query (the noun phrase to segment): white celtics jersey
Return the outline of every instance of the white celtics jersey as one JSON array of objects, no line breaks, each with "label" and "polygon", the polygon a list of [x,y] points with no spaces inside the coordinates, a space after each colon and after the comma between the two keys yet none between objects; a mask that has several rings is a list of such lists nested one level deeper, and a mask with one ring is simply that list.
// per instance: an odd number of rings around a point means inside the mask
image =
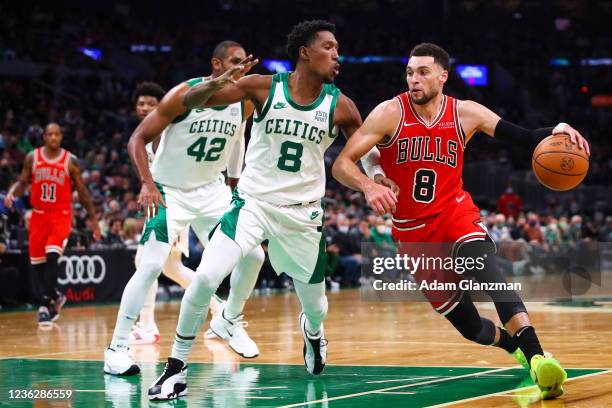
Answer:
[{"label": "white celtics jersey", "polygon": [[[207,184],[219,178],[221,172],[226,169],[228,153],[240,136],[240,129],[244,115],[242,102],[238,102],[224,107],[215,107],[203,109],[193,109],[178,117],[162,132],[161,139],[151,166],[151,171],[154,181],[163,185],[181,189],[193,189]],[[201,82],[205,78],[197,78],[187,81],[190,87]]]},{"label": "white celtics jersey", "polygon": [[155,158],[155,153],[153,150],[153,142],[149,143],[148,142],[145,146],[146,154],[147,152],[148,164],[150,168]]},{"label": "white celtics jersey", "polygon": [[315,201],[321,199],[325,192],[325,177],[324,152],[332,143],[336,134],[333,129],[333,120],[335,105],[341,92],[332,84],[325,84],[319,97],[308,106],[299,105],[291,99],[287,83],[288,73],[274,74],[269,95],[261,112],[255,116],[245,160],[246,164],[238,185],[239,190],[262,200],[276,204],[285,205]]}]

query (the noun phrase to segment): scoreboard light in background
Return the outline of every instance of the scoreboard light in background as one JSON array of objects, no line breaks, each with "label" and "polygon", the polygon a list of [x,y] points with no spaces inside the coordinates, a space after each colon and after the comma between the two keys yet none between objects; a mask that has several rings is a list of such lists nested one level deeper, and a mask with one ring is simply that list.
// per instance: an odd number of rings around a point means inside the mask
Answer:
[{"label": "scoreboard light in background", "polygon": [[291,62],[287,60],[282,60],[262,59],[262,65],[272,72],[281,73],[287,72],[291,70]]},{"label": "scoreboard light in background", "polygon": [[466,84],[472,86],[484,86],[488,85],[488,75],[487,66],[483,65],[464,65],[460,64],[456,66],[457,72]]},{"label": "scoreboard light in background", "polygon": [[78,50],[84,55],[94,60],[99,61],[102,57],[102,52],[101,50],[96,48],[92,48],[80,47]]}]

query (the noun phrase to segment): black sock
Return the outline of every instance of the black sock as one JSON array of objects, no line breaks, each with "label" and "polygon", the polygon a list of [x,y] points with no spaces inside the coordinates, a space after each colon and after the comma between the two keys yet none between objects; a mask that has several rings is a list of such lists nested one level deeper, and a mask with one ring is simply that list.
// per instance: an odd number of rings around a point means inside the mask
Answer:
[{"label": "black sock", "polygon": [[46,297],[45,285],[45,281],[46,263],[42,263],[38,264],[31,264],[32,272],[32,282],[31,289],[36,301],[37,301],[39,306],[48,306],[49,301]]},{"label": "black sock", "polygon": [[534,329],[532,326],[527,326],[518,330],[516,334],[513,337],[516,342],[519,346],[523,352],[529,363],[531,363],[531,358],[536,354],[543,355],[544,353]]},{"label": "black sock", "polygon": [[509,353],[513,353],[519,347],[517,342],[510,336],[504,328],[499,327],[500,333],[500,337],[499,341],[494,345],[503,349]]},{"label": "black sock", "polygon": [[54,252],[51,252],[46,254],[46,263],[44,285],[44,294],[50,301],[54,301],[57,297],[58,264],[58,260],[60,255]]}]

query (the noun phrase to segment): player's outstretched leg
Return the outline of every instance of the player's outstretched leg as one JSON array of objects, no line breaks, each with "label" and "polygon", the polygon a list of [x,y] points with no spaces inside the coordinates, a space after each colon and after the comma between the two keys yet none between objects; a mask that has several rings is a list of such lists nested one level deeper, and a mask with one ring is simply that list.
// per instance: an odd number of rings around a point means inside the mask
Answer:
[{"label": "player's outstretched leg", "polygon": [[[529,363],[530,373],[532,377],[541,390],[543,398],[547,399],[557,397],[563,394],[563,384],[568,376],[557,360],[551,357],[545,356],[534,327],[532,326],[523,302],[517,293],[511,290],[486,291],[494,302],[500,320],[522,352],[523,356],[518,353],[513,353],[522,364],[522,357]],[[459,250],[459,254],[468,257],[482,257],[484,253],[484,269],[471,271],[474,276],[481,282],[496,283],[508,283],[499,268],[496,261],[495,248],[493,243],[488,240],[465,243]]]},{"label": "player's outstretched leg", "polygon": [[136,271],[129,281],[124,290],[111,343],[104,355],[104,372],[113,375],[133,375],[139,373],[140,369],[128,354],[128,338],[134,322],[143,305],[150,288],[161,272],[162,267],[170,251],[170,244],[159,242],[153,236],[145,243],[142,258]]},{"label": "player's outstretched leg", "polygon": [[324,334],[323,322],[327,316],[328,306],[327,298],[325,294],[325,282],[310,284],[300,282],[294,279],[294,287],[302,305],[302,312],[299,317],[300,328],[304,339],[303,353],[306,370],[313,375],[318,375],[322,373],[326,365],[327,353],[327,346],[328,342]]},{"label": "player's outstretched leg", "polygon": [[259,350],[255,342],[251,339],[246,331],[247,323],[243,319],[243,309],[255,285],[260,270],[265,258],[265,254],[261,246],[257,246],[248,254],[242,258],[232,273],[230,283],[230,293],[227,301],[219,313],[213,315],[210,325],[210,330],[219,337],[228,341],[231,349],[244,358],[253,358],[259,356]]},{"label": "player's outstretched leg", "polygon": [[208,306],[211,298],[223,280],[231,271],[241,258],[242,252],[238,244],[218,229],[203,252],[201,261],[191,283],[185,292],[181,304],[177,328],[171,356],[162,375],[149,388],[148,395],[150,400],[165,400],[174,399],[187,394],[187,361],[195,338],[208,313]]}]

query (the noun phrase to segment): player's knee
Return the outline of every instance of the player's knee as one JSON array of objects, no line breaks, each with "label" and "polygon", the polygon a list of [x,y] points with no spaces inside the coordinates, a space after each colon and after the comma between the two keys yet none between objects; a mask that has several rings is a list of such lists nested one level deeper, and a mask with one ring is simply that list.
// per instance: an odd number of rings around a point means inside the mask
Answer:
[{"label": "player's knee", "polygon": [[199,290],[203,290],[215,292],[222,282],[223,278],[219,278],[214,275],[205,273],[201,271],[197,271],[194,275],[190,286],[193,286]]},{"label": "player's knee", "polygon": [[257,265],[261,266],[264,263],[265,259],[265,253],[262,247],[258,245],[250,252],[246,255],[244,259],[248,261],[250,265]]}]

